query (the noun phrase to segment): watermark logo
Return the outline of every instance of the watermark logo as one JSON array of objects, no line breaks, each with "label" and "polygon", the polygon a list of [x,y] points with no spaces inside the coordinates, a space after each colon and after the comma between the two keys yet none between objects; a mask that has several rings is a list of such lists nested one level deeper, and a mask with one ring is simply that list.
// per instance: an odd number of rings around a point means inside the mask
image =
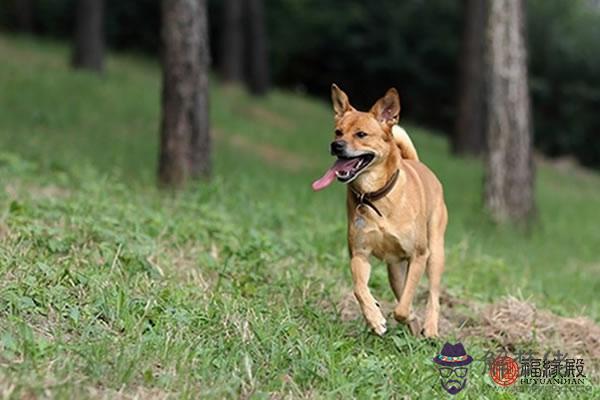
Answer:
[{"label": "watermark logo", "polygon": [[497,389],[513,392],[536,392],[547,391],[553,393],[561,391],[573,393],[593,390],[592,386],[585,373],[583,358],[571,357],[566,353],[559,351],[547,351],[542,354],[517,349],[513,352],[487,350],[483,356],[474,358],[466,352],[464,345],[460,342],[453,344],[446,342],[439,353],[432,359],[438,371],[441,386],[448,394],[455,395],[466,388],[470,363],[480,363],[483,367],[482,375],[489,375]]},{"label": "watermark logo", "polygon": [[463,344],[459,342],[453,345],[449,343],[445,343],[440,353],[432,359],[436,363],[439,372],[441,385],[449,394],[454,395],[458,393],[467,386],[468,366],[473,360],[471,356],[467,354]]},{"label": "watermark logo", "polygon": [[509,386],[515,383],[519,376],[519,366],[516,361],[512,358],[508,356],[499,356],[491,363],[489,373],[493,381],[499,385],[504,387]]},{"label": "watermark logo", "polygon": [[590,388],[586,381],[586,375],[584,371],[584,360],[581,358],[569,357],[567,353],[559,351],[548,351],[541,357],[537,356],[531,351],[518,351],[511,357],[507,353],[495,354],[489,350],[483,358],[484,367],[488,369],[489,374],[495,383],[505,388],[514,384],[514,388],[518,390],[538,390],[549,389],[554,392],[558,390],[586,390]]}]

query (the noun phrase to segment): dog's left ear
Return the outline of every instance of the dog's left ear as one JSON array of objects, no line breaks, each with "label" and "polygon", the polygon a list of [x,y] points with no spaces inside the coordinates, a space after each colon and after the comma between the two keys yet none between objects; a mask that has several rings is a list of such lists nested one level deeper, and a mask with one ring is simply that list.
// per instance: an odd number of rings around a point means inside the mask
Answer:
[{"label": "dog's left ear", "polygon": [[347,112],[353,110],[353,108],[350,104],[348,97],[345,92],[338,87],[334,82],[331,87],[331,97],[334,110],[336,118],[340,118]]},{"label": "dog's left ear", "polygon": [[386,93],[384,97],[380,98],[372,107],[370,111],[380,123],[391,126],[398,123],[400,110],[400,101],[398,93],[395,88],[390,88]]}]

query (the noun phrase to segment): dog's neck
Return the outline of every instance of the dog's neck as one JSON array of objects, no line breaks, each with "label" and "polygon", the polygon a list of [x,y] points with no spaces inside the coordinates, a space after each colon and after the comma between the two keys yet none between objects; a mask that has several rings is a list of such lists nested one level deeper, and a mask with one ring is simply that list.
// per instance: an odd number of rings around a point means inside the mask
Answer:
[{"label": "dog's neck", "polygon": [[385,186],[388,181],[392,178],[394,174],[400,167],[402,160],[398,146],[393,145],[389,155],[384,161],[364,172],[360,175],[352,182],[350,184],[354,190],[360,193],[370,193],[378,190]]}]

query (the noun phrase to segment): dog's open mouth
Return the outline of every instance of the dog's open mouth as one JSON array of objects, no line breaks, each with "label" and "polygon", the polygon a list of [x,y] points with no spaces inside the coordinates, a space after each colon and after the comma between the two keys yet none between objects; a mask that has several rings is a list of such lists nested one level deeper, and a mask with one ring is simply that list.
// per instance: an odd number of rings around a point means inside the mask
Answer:
[{"label": "dog's open mouth", "polygon": [[355,178],[362,170],[368,166],[373,159],[374,155],[370,153],[366,153],[357,157],[349,158],[342,158],[338,157],[338,159],[334,165],[334,167],[339,164],[341,164],[339,169],[336,169],[336,175],[339,181],[346,183]]},{"label": "dog's open mouth", "polygon": [[331,184],[336,177],[340,182],[347,183],[351,182],[355,178],[373,161],[374,157],[373,153],[366,153],[353,157],[339,157],[330,169],[327,170],[323,177],[313,183],[312,186],[315,191],[323,189]]}]

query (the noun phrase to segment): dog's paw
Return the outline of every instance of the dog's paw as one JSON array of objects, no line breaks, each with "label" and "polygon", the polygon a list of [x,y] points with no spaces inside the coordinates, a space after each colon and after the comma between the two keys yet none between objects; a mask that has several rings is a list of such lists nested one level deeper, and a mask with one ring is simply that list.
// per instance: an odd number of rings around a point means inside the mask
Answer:
[{"label": "dog's paw", "polygon": [[395,319],[400,323],[409,324],[407,323],[411,320],[410,319],[414,318],[409,307],[402,307],[399,303],[395,308],[393,314]]},{"label": "dog's paw", "polygon": [[377,308],[373,308],[369,309],[369,311],[365,313],[365,319],[368,325],[375,334],[382,336],[386,333],[387,329],[387,322],[378,305]]},{"label": "dog's paw", "polygon": [[437,325],[430,324],[426,324],[422,331],[422,335],[426,338],[435,338],[439,337]]},{"label": "dog's paw", "polygon": [[373,332],[379,336],[383,336],[387,331],[387,322],[384,318],[383,320],[377,323],[373,324],[368,324],[370,325]]}]

